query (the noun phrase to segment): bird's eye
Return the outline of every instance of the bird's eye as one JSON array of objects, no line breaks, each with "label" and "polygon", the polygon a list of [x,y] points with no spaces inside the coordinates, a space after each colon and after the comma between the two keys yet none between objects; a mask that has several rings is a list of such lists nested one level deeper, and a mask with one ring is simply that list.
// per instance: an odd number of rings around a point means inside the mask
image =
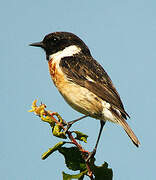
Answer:
[{"label": "bird's eye", "polygon": [[58,40],[55,36],[52,40],[55,42],[58,41]]},{"label": "bird's eye", "polygon": [[49,47],[54,45],[58,42],[58,38],[56,37],[50,37],[52,38],[48,39],[47,43],[46,43]]}]

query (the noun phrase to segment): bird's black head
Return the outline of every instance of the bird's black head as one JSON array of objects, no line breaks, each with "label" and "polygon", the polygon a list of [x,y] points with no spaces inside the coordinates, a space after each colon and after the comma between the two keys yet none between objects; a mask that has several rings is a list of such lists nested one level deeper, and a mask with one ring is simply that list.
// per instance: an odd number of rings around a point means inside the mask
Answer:
[{"label": "bird's black head", "polygon": [[58,52],[59,51],[63,50],[67,47],[73,45],[77,46],[82,50],[80,51],[86,55],[90,55],[90,52],[88,48],[82,40],[78,37],[72,33],[66,32],[54,32],[49,34],[44,37],[43,41],[35,43],[30,44],[30,46],[34,46],[43,48],[45,50],[47,59],[48,60],[50,55],[51,55]]}]

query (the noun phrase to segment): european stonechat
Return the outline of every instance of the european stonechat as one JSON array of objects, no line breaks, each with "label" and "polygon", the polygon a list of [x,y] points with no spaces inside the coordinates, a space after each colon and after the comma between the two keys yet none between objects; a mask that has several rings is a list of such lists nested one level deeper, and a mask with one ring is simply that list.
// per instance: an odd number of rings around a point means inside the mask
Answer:
[{"label": "european stonechat", "polygon": [[99,63],[93,58],[88,47],[86,45],[81,39],[72,33],[66,32],[55,32],[49,34],[44,37],[43,41],[31,44],[29,45],[43,48],[46,53],[46,58],[48,62],[50,75],[55,85],[63,97],[69,105],[77,111],[83,114],[100,120],[101,126],[97,142],[94,151],[96,151],[97,145],[104,125],[106,121],[110,121],[121,125],[130,138],[134,144],[138,147],[140,143],[138,139],[132,130],[127,123],[126,120],[129,116],[125,110],[123,104],[119,95],[109,76]]}]

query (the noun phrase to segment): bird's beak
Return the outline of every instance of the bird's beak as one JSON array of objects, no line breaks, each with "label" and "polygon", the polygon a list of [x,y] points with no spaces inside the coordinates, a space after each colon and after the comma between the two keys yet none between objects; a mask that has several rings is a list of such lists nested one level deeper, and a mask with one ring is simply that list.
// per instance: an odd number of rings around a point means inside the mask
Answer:
[{"label": "bird's beak", "polygon": [[32,46],[44,48],[44,45],[42,41],[40,42],[38,42],[30,44],[28,45]]}]

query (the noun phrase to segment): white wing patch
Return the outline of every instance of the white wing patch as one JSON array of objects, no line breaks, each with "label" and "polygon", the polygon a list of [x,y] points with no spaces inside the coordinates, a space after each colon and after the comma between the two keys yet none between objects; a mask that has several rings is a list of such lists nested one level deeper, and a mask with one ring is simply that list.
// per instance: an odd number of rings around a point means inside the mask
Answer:
[{"label": "white wing patch", "polygon": [[95,82],[93,79],[88,76],[84,77],[89,81],[91,82]]}]

